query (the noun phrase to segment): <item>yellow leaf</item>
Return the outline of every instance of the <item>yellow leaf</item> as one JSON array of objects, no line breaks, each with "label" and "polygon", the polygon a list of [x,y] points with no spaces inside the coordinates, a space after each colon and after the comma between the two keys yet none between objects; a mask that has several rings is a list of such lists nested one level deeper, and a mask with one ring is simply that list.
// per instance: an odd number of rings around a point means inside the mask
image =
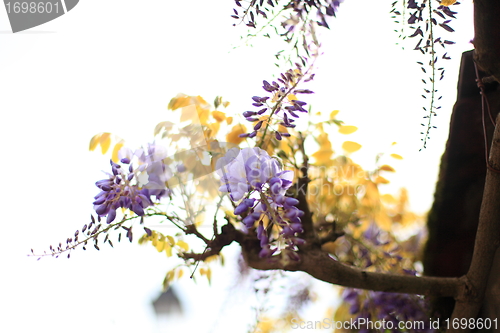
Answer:
[{"label": "yellow leaf", "polygon": [[278,132],[283,133],[289,133],[288,130],[288,128],[280,124],[278,126]]},{"label": "yellow leaf", "polygon": [[396,159],[401,160],[403,159],[403,157],[397,154],[391,154],[390,156]]},{"label": "yellow leaf", "polygon": [[355,126],[341,126],[339,129],[339,133],[344,134],[350,134],[356,132],[358,128]]},{"label": "yellow leaf", "polygon": [[230,125],[231,125],[233,121],[233,117],[227,117],[226,120],[227,124]]},{"label": "yellow leaf", "polygon": [[392,142],[391,146],[392,145],[393,146],[397,144],[397,142]]},{"label": "yellow leaf", "polygon": [[166,290],[168,289],[170,285],[172,280],[173,280],[173,271],[168,271],[163,281],[163,289]]},{"label": "yellow leaf", "polygon": [[443,6],[450,6],[454,4],[455,2],[456,4],[456,0],[442,0],[440,4]]},{"label": "yellow leaf", "polygon": [[168,109],[173,110],[187,106],[191,104],[193,104],[190,97],[184,94],[180,94],[176,97],[171,99],[171,100],[168,106]]},{"label": "yellow leaf", "polygon": [[98,144],[100,140],[101,134],[103,133],[96,134],[98,135],[93,136],[90,142],[89,149],[90,151],[94,151]]},{"label": "yellow leaf", "polygon": [[220,123],[218,122],[213,123],[207,124],[208,130],[205,135],[205,138],[210,137],[215,137],[218,132],[220,128]]},{"label": "yellow leaf", "polygon": [[182,122],[190,120],[193,121],[197,121],[199,118],[197,111],[196,106],[191,104],[191,105],[183,107],[181,111],[182,112],[181,114],[180,121]]},{"label": "yellow leaf", "polygon": [[175,240],[172,236],[168,235],[166,236],[168,240],[170,246],[174,246],[175,244]]},{"label": "yellow leaf", "polygon": [[223,102],[224,109],[225,108],[227,108],[230,104],[230,102],[227,101]]},{"label": "yellow leaf", "polygon": [[287,97],[289,101],[297,100],[296,96],[293,94],[289,94]]},{"label": "yellow leaf", "polygon": [[165,244],[166,244],[164,237],[163,236],[158,240],[153,241],[153,244],[156,248],[158,252],[162,252],[165,248]]},{"label": "yellow leaf", "polygon": [[154,131],[154,135],[156,135],[160,133],[160,131],[164,130],[165,131],[170,131],[172,128],[174,124],[174,123],[168,121],[164,121],[157,124]]},{"label": "yellow leaf", "polygon": [[337,309],[334,316],[334,320],[340,322],[342,322],[348,318],[350,318],[350,310],[349,305],[347,302],[343,302]]},{"label": "yellow leaf", "polygon": [[111,142],[111,140],[110,133],[103,133],[100,138],[100,142],[102,154],[105,154],[108,150],[110,146]]},{"label": "yellow leaf", "polygon": [[335,243],[333,242],[327,242],[321,246],[321,249],[326,252],[333,254],[335,254],[337,247]]},{"label": "yellow leaf", "polygon": [[385,194],[381,196],[381,199],[385,202],[389,204],[394,204],[398,201],[390,194]]},{"label": "yellow leaf", "polygon": [[224,112],[218,111],[213,111],[212,114],[213,118],[217,121],[220,122],[224,121],[226,117]]},{"label": "yellow leaf", "polygon": [[388,216],[387,214],[380,212],[378,212],[375,216],[374,220],[376,221],[377,226],[378,226],[383,230],[387,231],[391,230],[392,225],[392,221]]},{"label": "yellow leaf", "polygon": [[168,282],[172,282],[175,277],[175,272],[176,271],[172,270],[168,272],[167,273],[166,278]]},{"label": "yellow leaf", "polygon": [[331,147],[331,144],[328,137],[328,134],[324,133],[321,133],[317,138],[317,140],[320,146],[320,150],[313,154],[312,153],[312,157],[314,157],[317,163],[320,164],[327,165],[331,163],[331,157],[334,152],[333,151]]},{"label": "yellow leaf", "polygon": [[324,165],[328,165],[331,164],[331,156],[333,153],[333,151],[331,150],[320,150],[311,155],[316,161],[316,163]]},{"label": "yellow leaf", "polygon": [[209,104],[200,96],[197,96],[196,99],[197,103],[201,105],[205,105]]},{"label": "yellow leaf", "polygon": [[118,153],[120,150],[124,145],[122,142],[116,144],[113,150],[112,157],[113,162],[118,163],[119,159]]},{"label": "yellow leaf", "polygon": [[[176,134],[172,134],[167,136],[174,142],[178,141],[182,138],[182,134],[178,134],[178,133]],[[168,134],[166,131],[163,136],[164,139],[167,133]]]},{"label": "yellow leaf", "polygon": [[388,165],[382,165],[379,169],[384,171],[391,172],[395,172],[395,169],[392,167]]},{"label": "yellow leaf", "polygon": [[239,137],[239,135],[246,133],[246,127],[243,125],[236,125],[232,128],[231,132],[226,135],[226,141],[237,145],[244,141],[244,138]]},{"label": "yellow leaf", "polygon": [[180,279],[183,275],[184,271],[182,268],[178,270],[177,275],[177,279]]},{"label": "yellow leaf", "polygon": [[330,120],[336,119],[335,118],[336,116],[339,112],[339,110],[335,110],[331,112],[330,115]]},{"label": "yellow leaf", "polygon": [[[263,317],[265,318],[259,318],[255,332],[264,333],[269,333],[273,332],[277,325],[276,321]],[[298,321],[297,317],[294,319]]]},{"label": "yellow leaf", "polygon": [[211,270],[212,269],[208,268],[207,267],[206,274],[209,284],[211,283]]},{"label": "yellow leaf", "polygon": [[185,242],[181,240],[178,240],[176,245],[182,248],[183,250],[188,251],[189,249],[189,245]]},{"label": "yellow leaf", "polygon": [[408,192],[406,188],[401,188],[400,191],[399,195],[400,205],[403,207],[407,204],[409,199],[408,196]]},{"label": "yellow leaf", "polygon": [[199,122],[202,125],[206,125],[209,118],[210,112],[209,110],[197,105],[196,108],[198,114]]},{"label": "yellow leaf", "polygon": [[346,152],[351,153],[358,151],[362,146],[359,144],[355,142],[349,141],[345,141],[342,145],[342,147]]},{"label": "yellow leaf", "polygon": [[204,260],[207,264],[208,263],[217,259],[218,257],[218,255],[213,255],[208,257]]},{"label": "yellow leaf", "polygon": [[279,145],[280,149],[284,151],[286,155],[291,156],[289,155],[293,152],[292,151],[289,145],[286,141],[282,140]]},{"label": "yellow leaf", "polygon": [[205,218],[205,214],[202,210],[195,218],[194,224],[198,227],[203,224],[206,220]]},{"label": "yellow leaf", "polygon": [[375,183],[380,184],[385,184],[389,183],[389,180],[385,179],[384,177],[378,176],[374,181]]},{"label": "yellow leaf", "polygon": [[138,243],[141,245],[145,244],[146,242],[150,240],[148,235],[146,234],[143,235],[139,238]]},{"label": "yellow leaf", "polygon": [[168,242],[164,242],[165,250],[167,257],[171,257],[172,255],[172,248]]}]

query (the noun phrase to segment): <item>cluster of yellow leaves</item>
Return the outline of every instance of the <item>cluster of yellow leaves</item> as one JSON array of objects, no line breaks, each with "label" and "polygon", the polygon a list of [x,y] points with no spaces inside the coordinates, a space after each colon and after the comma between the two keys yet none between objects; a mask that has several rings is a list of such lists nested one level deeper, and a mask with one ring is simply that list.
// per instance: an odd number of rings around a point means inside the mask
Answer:
[{"label": "cluster of yellow leaves", "polygon": [[173,253],[172,250],[175,249],[179,252],[187,252],[189,249],[189,245],[185,241],[181,240],[177,240],[173,237],[169,235],[164,235],[157,231],[151,231],[151,235],[145,234],[139,239],[139,244],[145,244],[149,241],[156,248],[159,253],[165,251],[167,257],[171,257]]},{"label": "cluster of yellow leaves", "polygon": [[315,160],[317,164],[321,165],[328,166],[332,165],[332,160],[331,158],[334,153],[333,148],[332,150],[332,145],[328,137],[328,134],[323,131],[316,137],[316,141],[317,141],[320,147],[318,151],[312,154],[312,156]]},{"label": "cluster of yellow leaves", "polygon": [[[227,117],[224,112],[217,110],[211,110],[211,105],[204,100],[201,96],[188,96],[184,94],[180,94],[173,98],[172,98],[167,108],[174,111],[179,109],[183,110],[180,117],[180,122],[184,122],[188,121],[192,124],[199,124],[203,129],[205,138],[209,140],[215,137],[219,131],[222,123],[224,122],[228,125],[231,125],[233,121],[233,117]],[[220,105],[227,107],[230,102],[224,102],[221,97],[216,97],[215,102],[216,107]]]},{"label": "cluster of yellow leaves", "polygon": [[[355,141],[343,141],[342,146],[345,155],[336,156],[330,140],[331,131],[326,131],[323,125],[338,125],[338,134],[349,135],[357,131],[357,126],[344,125],[342,121],[336,119],[339,110],[331,111],[329,121],[315,124],[315,131],[305,133],[305,137],[314,137],[320,148],[310,156],[315,160],[309,169],[310,184],[307,198],[317,226],[335,223],[336,231],[344,230],[355,238],[360,236],[371,223],[375,223],[383,230],[390,231],[395,224],[408,225],[415,222],[419,217],[408,211],[408,195],[404,189],[397,196],[379,193],[379,185],[390,182],[380,174],[396,172],[392,166],[385,164],[381,166],[374,172],[365,171],[348,156],[363,147]],[[220,106],[226,107],[230,104],[217,97],[214,102],[215,110],[200,96],[189,96],[180,94],[170,101],[168,109],[173,111],[182,110],[178,122],[166,121],[159,123],[154,130],[154,135],[178,144],[181,149],[181,139],[188,139],[192,147],[200,147],[177,154],[170,159],[182,162],[193,179],[197,179],[197,192],[209,191],[210,198],[218,196],[217,185],[211,177],[201,177],[214,171],[217,159],[225,155],[225,151],[245,141],[238,136],[248,131],[243,124],[233,124],[233,118],[216,108]],[[272,155],[278,154],[284,161],[288,158],[287,168],[295,168],[295,176],[299,174],[298,166],[302,163],[296,159],[300,150],[299,134],[291,130],[292,137],[278,141],[272,136],[263,147]],[[146,234],[139,239],[140,244],[150,243],[159,252],[164,252],[168,258],[175,253],[189,252],[189,245],[184,241],[153,230],[150,235]],[[103,154],[110,150],[114,142],[112,157],[114,161],[118,161],[118,152],[125,142],[109,133],[99,133],[91,139],[90,150],[95,150],[99,145]],[[186,267],[176,267],[166,274],[164,282],[165,287],[183,276]],[[341,242],[326,243],[325,250],[333,253],[342,253],[346,244]],[[198,268],[198,273],[211,281],[212,273],[208,265]],[[269,320],[264,320],[259,323],[259,331],[264,332],[271,332],[273,326],[268,324]],[[216,137],[220,133],[227,133],[224,140],[234,146],[222,145]],[[390,154],[393,159],[403,159],[399,154]],[[288,132],[286,128],[279,126],[278,132]],[[289,102],[297,98],[293,95],[288,95]],[[234,217],[230,208],[226,214]],[[210,257],[203,265],[215,259]],[[202,223],[199,218],[194,223]]]},{"label": "cluster of yellow leaves", "polygon": [[238,124],[234,126],[233,126],[231,130],[226,136],[226,141],[238,145],[246,139],[244,138],[238,137],[242,134],[247,133],[247,128],[242,124]]},{"label": "cluster of yellow leaves", "polygon": [[[324,128],[324,124],[337,125],[339,134],[347,135],[357,131],[357,126],[345,125],[337,119],[338,109],[331,113],[328,121],[315,124],[315,139],[319,146],[318,150],[311,155],[314,159],[314,163],[309,170],[309,178],[313,180],[309,185],[308,198],[309,203],[316,216],[316,223],[322,224],[336,221],[337,227],[341,229],[351,222],[367,220],[376,222],[378,226],[384,230],[390,230],[394,223],[407,224],[416,219],[415,215],[410,213],[400,204],[398,212],[394,212],[394,206],[388,201],[389,195],[382,196],[379,191],[379,185],[390,183],[382,174],[396,171],[392,166],[385,164],[373,172],[365,171],[348,156],[335,156],[332,146],[330,135]],[[360,149],[362,145],[351,141],[346,141],[341,145],[346,153],[351,153]],[[392,153],[391,157],[398,160],[403,159],[400,155]]]},{"label": "cluster of yellow leaves", "polygon": [[[174,249],[178,253],[188,252],[190,248],[188,243],[183,240],[174,238],[173,236],[163,234],[157,231],[152,230],[150,235],[145,234],[138,240],[140,245],[150,243],[155,247],[158,252],[165,252],[167,257],[172,257]],[[215,261],[219,260],[222,265],[224,264],[224,258],[222,254],[217,255],[213,255],[205,259],[203,265],[205,266],[198,269],[198,275],[206,277],[209,283],[211,283],[212,271],[208,264]],[[178,266],[168,271],[163,282],[164,289],[167,289],[171,285],[174,280],[179,279],[184,275],[184,270],[188,268],[185,266]]]},{"label": "cluster of yellow leaves", "polygon": [[377,172],[372,173],[364,170],[349,158],[344,156],[340,156],[335,159],[330,160],[328,167],[310,168],[310,178],[314,180],[309,184],[308,199],[311,208],[314,212],[318,223],[331,222],[335,220],[339,228],[344,228],[349,222],[366,221],[373,221],[382,229],[387,231],[391,230],[394,224],[409,225],[417,219],[416,215],[408,211],[408,198],[406,190],[401,190],[399,196],[395,197],[389,194],[380,194],[379,185],[390,182],[379,174],[383,172],[395,172],[394,168],[388,165],[381,166]]},{"label": "cluster of yellow leaves", "polygon": [[258,319],[256,326],[254,330],[255,333],[263,333],[284,332],[288,331],[291,327],[293,331],[292,323],[293,324],[301,323],[302,319],[299,314],[295,311],[288,311],[282,316],[278,318],[273,318],[265,315],[261,315]]},{"label": "cluster of yellow leaves", "polygon": [[[184,276],[184,270],[188,269],[188,267],[182,265],[173,268],[167,272],[165,277],[163,281],[163,289],[165,290],[176,280],[178,280]],[[212,272],[211,267],[205,266],[207,267],[200,267],[198,270],[198,274],[207,278],[209,284],[211,284]],[[211,257],[217,258],[219,256],[213,256],[206,259],[205,262],[206,264],[209,260],[211,261],[215,259]]]},{"label": "cluster of yellow leaves", "polygon": [[385,194],[381,196],[382,201],[386,210],[387,215],[391,218],[392,223],[398,223],[404,226],[408,226],[420,220],[422,217],[410,211],[409,210],[409,199],[407,190],[405,188],[401,188],[398,196],[394,196],[389,194]]},{"label": "cluster of yellow leaves", "polygon": [[201,267],[199,270],[199,274],[202,276],[206,276],[207,279],[210,285],[211,282],[211,278],[212,274],[211,268],[207,267]]},{"label": "cluster of yellow leaves", "polygon": [[124,144],[124,140],[110,133],[106,132],[102,132],[97,134],[92,137],[89,146],[89,150],[94,151],[100,145],[102,154],[106,154],[110,148],[113,141],[114,143],[112,151],[112,159],[115,163],[118,162],[118,151],[122,148]]},{"label": "cluster of yellow leaves", "polygon": [[[311,155],[315,160],[316,164],[326,166],[333,164],[331,159],[334,152],[329,137],[324,128],[324,123],[320,122],[316,124],[316,130],[320,133],[316,136],[316,140],[319,145],[319,150]],[[338,131],[340,134],[347,135],[351,134],[357,131],[359,129],[355,126],[349,125],[344,125],[342,121],[335,119],[339,111],[335,110],[330,113],[330,119],[325,123],[330,124],[334,124],[338,126]],[[351,141],[345,141],[342,145],[342,149],[347,153],[352,153],[358,151],[362,147],[359,143]]]},{"label": "cluster of yellow leaves", "polygon": [[173,269],[168,271],[163,281],[163,290],[167,290],[172,283],[177,279],[178,280],[184,276],[184,267],[182,266],[178,266]]}]

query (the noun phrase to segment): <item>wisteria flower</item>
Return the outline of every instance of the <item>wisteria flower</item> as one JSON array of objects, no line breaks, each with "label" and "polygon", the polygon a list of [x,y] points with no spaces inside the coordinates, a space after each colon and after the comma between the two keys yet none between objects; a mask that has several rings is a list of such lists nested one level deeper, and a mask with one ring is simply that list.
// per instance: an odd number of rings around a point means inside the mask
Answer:
[{"label": "wisteria flower", "polygon": [[[306,82],[312,79],[313,75],[306,79],[300,67],[293,70],[291,69],[281,74],[279,78],[271,83],[264,80],[262,88],[269,96],[252,96],[253,101],[252,106],[258,108],[258,110],[243,111],[243,115],[247,121],[254,123],[253,127],[253,131],[241,134],[240,137],[244,137],[253,138],[257,136],[258,131],[262,129],[266,130],[270,124],[280,125],[286,128],[293,128],[297,126],[294,124],[300,113],[307,113],[308,111],[304,108],[308,103],[297,99],[297,95],[302,94],[310,94],[314,92],[307,89],[297,89],[296,86],[302,79]],[[277,140],[282,140],[282,137],[287,137],[291,134],[282,131],[274,130],[274,135]]]},{"label": "wisteria flower", "polygon": [[[169,168],[165,165],[164,160],[166,156],[166,151],[160,146],[149,144],[147,150],[141,149],[136,150],[135,152],[128,148],[122,148],[119,152],[120,164],[110,161],[112,172],[108,174],[108,178],[96,182],[96,186],[102,191],[94,197],[94,209],[99,216],[107,216],[107,223],[111,223],[116,217],[116,209],[121,208],[129,209],[140,216],[144,215],[144,209],[153,205],[153,201],[151,197],[155,196],[157,200],[165,196],[169,195],[169,191],[165,184],[172,174]],[[132,163],[133,157],[137,157],[139,166],[135,168]]]},{"label": "wisteria flower", "polygon": [[[288,254],[291,259],[296,260],[298,255],[294,252],[304,241],[296,236],[303,231],[300,218],[304,213],[295,206],[300,202],[296,199],[286,196],[286,192],[292,185],[293,171],[283,170],[278,160],[269,156],[267,152],[256,147],[240,149],[234,148],[227,152],[217,163],[217,171],[221,179],[222,184],[219,190],[228,193],[233,201],[240,201],[234,211],[235,215],[240,215],[243,223],[247,229],[252,229],[258,221],[257,236],[261,243],[262,250],[260,254],[263,257],[270,257],[278,248],[271,248],[272,241],[278,241],[277,239],[271,240],[272,235],[269,231],[274,224],[280,231],[279,237],[284,245],[281,249]],[[263,226],[263,216],[268,216],[269,223],[267,227]]]}]

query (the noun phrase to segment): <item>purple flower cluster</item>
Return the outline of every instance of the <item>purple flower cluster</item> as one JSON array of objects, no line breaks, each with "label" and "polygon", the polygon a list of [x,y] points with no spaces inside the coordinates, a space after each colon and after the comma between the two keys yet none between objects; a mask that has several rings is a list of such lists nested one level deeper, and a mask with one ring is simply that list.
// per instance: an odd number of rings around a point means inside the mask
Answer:
[{"label": "purple flower cluster", "polygon": [[[400,322],[416,321],[424,323],[425,327],[420,327],[416,326],[409,330],[405,330],[405,332],[424,332],[429,333],[434,331],[429,325],[430,312],[428,303],[420,296],[397,293],[385,292],[363,291],[365,290],[346,288],[342,297],[350,306],[349,310],[350,314],[355,315],[357,320],[364,318],[371,321],[383,321],[388,322],[387,327],[393,327],[392,332],[402,332],[399,328]],[[359,330],[360,333],[368,333],[372,331],[366,327]]]},{"label": "purple flower cluster", "polygon": [[306,1],[296,0],[291,2],[289,6],[293,8],[293,13],[290,18],[283,22],[282,25],[287,29],[287,33],[295,30],[296,24],[302,21],[304,17],[307,17],[308,13],[315,10],[318,18],[317,24],[324,27],[329,28],[329,27],[326,21],[326,17],[335,17],[339,6],[344,0],[308,0]]},{"label": "purple flower cluster", "polygon": [[[266,151],[256,147],[240,149],[234,148],[228,151],[217,163],[217,171],[221,178],[222,185],[219,190],[223,192],[228,192],[232,201],[240,201],[233,213],[242,217],[242,221],[247,229],[253,229],[257,222],[257,236],[261,243],[260,257],[270,257],[278,250],[287,253],[291,259],[298,260],[296,252],[298,245],[304,244],[304,240],[296,236],[303,231],[300,217],[305,214],[295,206],[300,202],[294,198],[286,196],[286,190],[292,186],[293,172],[282,169],[278,160],[269,156]],[[283,240],[283,246],[279,248],[272,244],[275,240],[269,232],[274,224],[279,230],[279,239]],[[264,225],[264,215],[268,218],[269,222],[267,226]]]},{"label": "purple flower cluster", "polygon": [[[321,26],[324,26],[328,28],[328,24],[326,23],[325,16],[335,16],[339,6],[344,0],[293,0],[286,2],[283,8],[279,8],[279,4],[278,0],[268,0],[265,2],[262,0],[260,2],[254,1],[251,2],[244,12],[246,14],[250,13],[250,15],[246,15],[240,14],[236,8],[233,9],[233,15],[230,16],[238,20],[244,20],[246,17],[246,26],[253,28],[257,27],[256,19],[260,16],[267,20],[268,18],[267,12],[272,14],[276,11],[272,10],[276,7],[278,7],[280,12],[291,11],[290,17],[281,24],[283,26],[289,31],[293,31],[297,23],[304,20],[311,12],[316,11],[317,15],[320,20],[316,23]],[[236,6],[238,7],[242,7],[241,0],[235,0]],[[297,22],[290,27],[290,21]]]},{"label": "purple flower cluster", "polygon": [[[256,111],[245,111],[243,114],[246,120],[255,123],[252,132],[241,134],[240,137],[247,137],[252,138],[256,136],[258,131],[262,128],[263,124],[270,121],[271,116],[276,115],[281,119],[279,124],[288,128],[295,128],[295,118],[299,118],[298,112],[309,112],[303,107],[308,103],[292,98],[286,98],[292,94],[309,94],[314,92],[307,89],[294,89],[297,82],[303,78],[300,69],[295,70],[289,70],[285,73],[281,74],[281,77],[271,83],[267,81],[263,81],[263,89],[272,95],[263,97],[257,96],[252,97],[253,101],[252,106],[260,109]],[[281,140],[283,136],[290,136],[290,133],[275,131],[275,135],[276,139]],[[270,110],[270,114],[267,118],[260,118]]]},{"label": "purple flower cluster", "polygon": [[[144,209],[153,205],[152,195],[158,200],[162,197],[166,196],[170,193],[165,184],[171,176],[170,169],[162,162],[167,155],[161,147],[149,144],[147,150],[139,149],[134,152],[126,148],[122,148],[119,153],[120,163],[110,161],[111,165],[112,173],[108,174],[108,178],[96,182],[96,186],[102,191],[94,197],[94,209],[99,216],[107,216],[107,223],[111,223],[116,217],[116,210],[120,208],[128,209],[140,216],[144,215]],[[138,168],[134,168],[131,159],[136,156],[140,164]]]},{"label": "purple flower cluster", "polygon": [[[417,321],[421,321],[429,324],[429,318],[432,316],[429,305],[423,297],[415,295],[387,292],[376,292],[357,289],[345,288],[342,298],[349,306],[349,312],[357,319],[363,318],[372,322],[385,320],[388,324],[386,328],[394,327],[390,332],[403,332],[398,329],[400,322]],[[360,261],[358,265],[365,268],[375,265],[372,261],[374,256],[381,260],[382,257],[385,264],[390,264],[391,267],[399,267],[403,274],[414,275],[418,273],[411,267],[404,268],[400,252],[401,248],[399,245],[395,247],[391,246],[392,250],[387,251],[383,248],[393,243],[388,233],[381,230],[375,223],[371,223],[369,227],[362,234],[363,245],[359,246],[357,254]],[[405,332],[435,332],[429,326],[424,327],[415,327],[410,330],[405,330]],[[358,331],[362,333],[373,332],[368,327],[364,327]],[[380,248],[380,254],[373,253]]]}]

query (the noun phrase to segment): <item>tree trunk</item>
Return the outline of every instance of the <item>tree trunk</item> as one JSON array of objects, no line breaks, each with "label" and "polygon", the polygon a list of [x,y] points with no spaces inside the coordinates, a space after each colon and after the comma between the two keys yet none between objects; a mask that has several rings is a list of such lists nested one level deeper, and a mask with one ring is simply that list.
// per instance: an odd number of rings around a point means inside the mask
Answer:
[{"label": "tree trunk", "polygon": [[[450,126],[450,131],[445,152],[442,158],[439,177],[435,193],[435,199],[428,218],[429,237],[424,254],[424,271],[426,275],[435,276],[458,277],[467,273],[471,261],[485,181],[486,169],[485,148],[482,123],[480,91],[475,81],[476,77],[473,58],[473,50],[463,53],[459,78],[457,100],[453,110]],[[500,91],[496,82],[487,85],[487,93],[494,119],[498,112],[500,104]],[[454,304],[453,298],[438,298],[434,303],[436,310],[444,317],[450,317]],[[487,114],[485,119],[489,148],[494,128]],[[490,283],[488,295],[497,294],[500,287]],[[498,297],[488,298],[485,304],[490,304],[498,309]],[[491,316],[493,312],[484,308],[483,315]],[[491,272],[500,271],[500,263]],[[481,71],[480,76],[488,76]]]}]

